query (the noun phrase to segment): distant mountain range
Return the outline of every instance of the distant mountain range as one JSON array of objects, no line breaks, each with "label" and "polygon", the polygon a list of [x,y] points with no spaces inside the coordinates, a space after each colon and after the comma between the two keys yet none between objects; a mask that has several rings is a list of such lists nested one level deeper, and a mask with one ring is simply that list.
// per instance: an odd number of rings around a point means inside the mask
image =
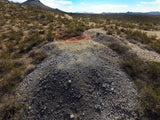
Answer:
[{"label": "distant mountain range", "polygon": [[27,0],[26,2],[22,3],[22,4],[30,6],[44,9],[57,11],[61,11],[62,10],[52,8],[47,6],[40,2],[40,0]]},{"label": "distant mountain range", "polygon": [[122,14],[135,15],[160,15],[160,12],[159,11],[155,11],[153,12],[133,12],[119,13],[107,13],[103,12],[102,14]]}]

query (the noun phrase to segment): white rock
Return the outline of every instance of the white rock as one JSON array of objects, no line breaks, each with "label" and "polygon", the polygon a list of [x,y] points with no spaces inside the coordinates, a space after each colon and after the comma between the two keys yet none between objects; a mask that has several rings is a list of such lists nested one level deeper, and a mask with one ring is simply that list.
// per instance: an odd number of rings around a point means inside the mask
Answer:
[{"label": "white rock", "polygon": [[72,114],[71,113],[70,118],[74,118],[74,115]]},{"label": "white rock", "polygon": [[71,83],[73,81],[69,80],[68,79],[68,83]]}]

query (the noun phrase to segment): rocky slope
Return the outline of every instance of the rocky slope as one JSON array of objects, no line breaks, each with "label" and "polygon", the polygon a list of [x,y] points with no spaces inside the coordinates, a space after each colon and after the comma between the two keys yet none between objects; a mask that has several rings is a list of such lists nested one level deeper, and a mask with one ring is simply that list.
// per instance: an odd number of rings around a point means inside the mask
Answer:
[{"label": "rocky slope", "polygon": [[44,9],[49,10],[54,10],[59,11],[61,10],[51,8],[45,5],[38,0],[28,0],[26,1],[22,4],[35,7]]},{"label": "rocky slope", "polygon": [[[45,61],[38,65],[36,69],[26,77],[19,87],[18,92],[20,99],[24,101],[27,106],[24,112],[23,117],[24,120],[31,120],[35,119],[44,120],[103,120],[109,119],[114,120],[119,119],[128,120],[126,119],[134,120],[138,118],[137,111],[139,107],[138,103],[136,101],[137,95],[137,91],[135,86],[128,75],[120,68],[118,62],[119,58],[118,55],[102,43],[96,42],[90,39],[86,40],[73,42],[56,42],[46,45],[42,49],[42,51],[47,53],[49,56]],[[89,35],[95,34],[95,31],[90,31]]]}]

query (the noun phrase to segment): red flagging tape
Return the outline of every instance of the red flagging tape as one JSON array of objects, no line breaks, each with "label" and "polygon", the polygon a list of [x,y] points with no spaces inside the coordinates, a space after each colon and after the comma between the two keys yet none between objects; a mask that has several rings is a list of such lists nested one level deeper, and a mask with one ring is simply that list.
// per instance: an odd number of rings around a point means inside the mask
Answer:
[{"label": "red flagging tape", "polygon": [[[71,37],[71,38],[66,40],[60,41],[58,42],[64,42],[75,41],[79,41],[84,40],[88,38],[88,33],[85,34],[81,36]],[[68,34],[65,34],[65,33],[61,35],[56,33],[55,36],[59,37],[60,36],[64,36]]]}]

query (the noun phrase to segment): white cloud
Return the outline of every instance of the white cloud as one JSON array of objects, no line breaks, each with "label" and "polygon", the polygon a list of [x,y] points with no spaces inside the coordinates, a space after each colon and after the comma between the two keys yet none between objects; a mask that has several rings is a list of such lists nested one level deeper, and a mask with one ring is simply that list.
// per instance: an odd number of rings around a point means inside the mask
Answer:
[{"label": "white cloud", "polygon": [[68,11],[77,12],[84,12],[95,13],[110,12],[124,12],[128,11],[127,8],[128,10],[128,5],[121,5],[107,4],[92,5],[90,4],[83,4],[85,5],[76,6],[78,7],[73,6],[73,8]]},{"label": "white cloud", "polygon": [[143,1],[139,3],[144,4],[149,4],[153,5],[160,4],[160,0],[154,0],[156,1],[147,2],[143,2]]},{"label": "white cloud", "polygon": [[138,4],[135,6],[139,7],[142,5]]},{"label": "white cloud", "polygon": [[122,11],[124,11],[122,10],[128,7],[128,5],[119,5],[107,4],[103,4],[101,5],[95,5],[90,7],[90,11],[93,12],[99,13],[104,12],[112,12],[110,11],[114,12],[118,12],[119,10]]},{"label": "white cloud", "polygon": [[[160,11],[160,0],[151,0],[151,2],[145,2],[148,0],[140,0],[140,2],[136,5],[131,5],[129,6],[124,4],[119,5],[111,4],[98,4],[96,5],[92,3],[87,2],[83,2],[84,0],[78,4],[76,4],[70,0],[40,0],[42,3],[48,6],[53,8],[57,8],[67,12],[93,12],[97,13],[106,12],[128,12],[126,11],[141,12],[156,11]],[[9,0],[11,1],[18,2],[22,3],[23,2],[27,0]]]},{"label": "white cloud", "polygon": [[82,2],[79,4],[84,5],[87,3]]},{"label": "white cloud", "polygon": [[129,6],[127,5],[116,5],[108,4],[105,4],[101,5],[96,5],[91,7],[91,8],[96,9],[104,9],[109,8],[107,9],[118,8],[125,8]]},{"label": "white cloud", "polygon": [[54,8],[58,8],[59,4],[58,6],[57,0],[40,0],[42,3],[50,7]]},{"label": "white cloud", "polygon": [[60,4],[72,4],[72,1],[59,1]]}]

